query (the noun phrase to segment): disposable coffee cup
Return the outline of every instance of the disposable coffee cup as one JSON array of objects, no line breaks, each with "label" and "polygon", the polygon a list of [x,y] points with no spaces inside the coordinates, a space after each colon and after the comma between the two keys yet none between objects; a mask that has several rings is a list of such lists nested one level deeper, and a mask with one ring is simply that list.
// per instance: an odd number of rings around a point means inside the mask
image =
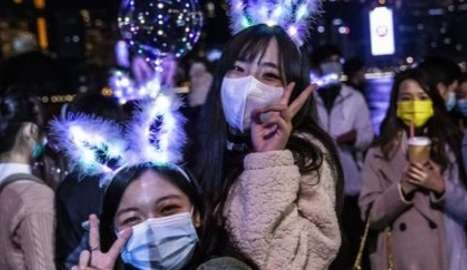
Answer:
[{"label": "disposable coffee cup", "polygon": [[427,137],[413,137],[408,140],[408,151],[409,161],[413,163],[421,163],[425,164],[426,163],[430,160],[431,144],[431,140]]}]

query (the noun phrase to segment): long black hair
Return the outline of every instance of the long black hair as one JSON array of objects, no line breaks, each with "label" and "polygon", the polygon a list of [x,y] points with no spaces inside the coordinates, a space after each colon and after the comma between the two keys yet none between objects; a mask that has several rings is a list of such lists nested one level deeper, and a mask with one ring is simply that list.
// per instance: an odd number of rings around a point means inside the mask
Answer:
[{"label": "long black hair", "polygon": [[424,74],[427,84],[431,87],[437,88],[438,84],[441,83],[447,87],[459,80],[460,76],[461,78],[462,71],[458,64],[448,58],[436,56],[429,56],[419,67],[420,71]]},{"label": "long black hair", "polygon": [[[279,49],[279,69],[286,84],[295,81],[296,85],[291,97],[291,101],[298,97],[305,88],[310,84],[309,77],[309,69],[306,58],[282,28],[277,26],[272,27],[263,24],[250,27],[237,34],[225,47],[206,103],[202,109],[197,133],[198,137],[197,148],[193,168],[210,200],[211,209],[219,222],[223,223],[222,211],[227,195],[233,183],[243,169],[242,161],[248,150],[239,153],[227,150],[227,140],[232,137],[225,119],[220,96],[220,91],[223,79],[227,72],[232,69],[236,60],[253,61],[257,55],[264,54],[271,40],[276,39]],[[317,170],[322,164],[326,154],[308,139],[296,135],[311,135],[321,142],[331,157],[338,179],[336,186],[337,210],[341,209],[342,179],[342,170],[338,160],[336,147],[332,139],[318,124],[315,102],[312,96],[293,119],[293,134],[288,141],[287,148],[293,152],[295,161],[302,174]],[[249,144],[250,140],[248,137],[242,137],[243,143]]]},{"label": "long black hair", "polygon": [[5,153],[11,151],[15,145],[16,139],[24,123],[32,123],[36,124],[40,131],[44,128],[45,122],[44,112],[40,100],[35,96],[28,93],[28,89],[18,85],[19,86],[13,86],[8,89],[5,94],[0,97],[0,153]]},{"label": "long black hair", "polygon": [[[182,191],[189,198],[194,210],[193,214],[201,217],[202,221],[202,225],[198,231],[198,235],[200,240],[197,250],[192,261],[188,267],[201,263],[208,255],[205,254],[204,241],[209,241],[209,237],[206,237],[206,233],[209,233],[203,223],[206,206],[200,187],[193,177],[184,169],[185,174],[174,166],[164,165],[156,165],[152,163],[145,163],[126,168],[119,172],[112,180],[107,188],[103,199],[99,230],[100,234],[101,247],[104,252],[108,251],[116,239],[114,224],[114,219],[121,200],[125,191],[129,185],[147,171],[152,171],[162,176]],[[118,259],[116,269],[125,269],[121,260]]]},{"label": "long black hair", "polygon": [[400,73],[395,76],[394,83],[392,88],[390,105],[381,127],[381,136],[375,141],[374,145],[380,147],[383,153],[384,157],[388,160],[392,158],[394,154],[401,145],[401,140],[403,133],[408,128],[401,119],[397,118],[397,110],[398,98],[401,84],[407,80],[412,80],[418,83],[423,90],[429,97],[433,103],[434,115],[428,121],[425,126],[415,132],[430,137],[433,143],[431,151],[431,158],[445,170],[451,164],[446,149],[447,145],[454,154],[459,167],[459,173],[463,182],[467,185],[463,163],[461,149],[462,133],[448,115],[443,98],[440,95],[434,85],[430,85],[427,81],[426,75],[419,69],[412,69]]}]

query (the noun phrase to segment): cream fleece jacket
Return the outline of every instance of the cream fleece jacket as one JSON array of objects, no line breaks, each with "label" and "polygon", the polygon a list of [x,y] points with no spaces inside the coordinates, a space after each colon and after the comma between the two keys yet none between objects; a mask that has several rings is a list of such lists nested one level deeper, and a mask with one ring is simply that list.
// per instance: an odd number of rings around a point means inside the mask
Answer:
[{"label": "cream fleece jacket", "polygon": [[[246,156],[244,160],[244,170],[231,189],[224,211],[227,228],[234,246],[251,259],[262,269],[294,269],[320,270],[327,269],[336,256],[341,243],[340,233],[335,208],[335,182],[337,178],[328,154],[325,154],[325,158],[319,170],[306,175],[301,175],[289,150],[260,153],[253,153]],[[324,147],[320,146],[325,153]]]}]

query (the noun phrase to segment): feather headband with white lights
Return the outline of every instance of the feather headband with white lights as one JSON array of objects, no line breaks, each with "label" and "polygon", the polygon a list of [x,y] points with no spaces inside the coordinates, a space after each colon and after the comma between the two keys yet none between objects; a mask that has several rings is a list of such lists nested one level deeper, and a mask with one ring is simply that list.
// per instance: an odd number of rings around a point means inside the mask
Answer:
[{"label": "feather headband with white lights", "polygon": [[320,10],[320,0],[228,0],[229,8],[229,13],[231,20],[231,28],[234,33],[237,33],[248,27],[259,24],[266,24],[270,26],[278,25],[285,29],[294,42],[299,46],[302,46],[309,34],[309,20]]},{"label": "feather headband with white lights", "polygon": [[118,125],[113,122],[104,120],[98,117],[82,114],[67,114],[64,119],[51,121],[51,135],[57,143],[57,147],[62,150],[69,160],[71,169],[79,168],[83,175],[94,175],[111,172],[117,168],[123,165],[123,157],[127,147],[127,144],[121,136],[122,132]]},{"label": "feather headband with white lights", "polygon": [[149,163],[175,165],[182,160],[182,149],[186,138],[183,128],[184,118],[178,111],[181,103],[174,94],[159,93],[157,98],[139,103],[139,109],[130,123],[123,129],[113,122],[107,121],[97,117],[81,114],[67,114],[65,118],[54,120],[51,125],[51,134],[58,143],[57,147],[64,152],[70,162],[72,169],[77,169],[81,175],[100,175],[101,185],[107,185],[109,180],[123,168],[143,163]]},{"label": "feather headband with white lights", "polygon": [[181,161],[182,155],[182,149],[186,139],[185,133],[183,127],[185,120],[179,111],[181,103],[177,97],[173,94],[159,94],[159,96],[155,99],[140,103],[139,108],[132,122],[127,127],[125,137],[130,143],[127,159],[128,165],[135,165],[144,161],[148,161],[158,163],[177,163]]}]

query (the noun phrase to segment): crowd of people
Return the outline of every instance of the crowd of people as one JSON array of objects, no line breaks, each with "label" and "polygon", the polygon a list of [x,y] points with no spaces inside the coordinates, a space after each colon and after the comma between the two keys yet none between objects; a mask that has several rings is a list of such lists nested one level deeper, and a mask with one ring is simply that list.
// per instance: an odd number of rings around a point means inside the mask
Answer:
[{"label": "crowd of people", "polygon": [[[63,139],[52,135],[43,106],[27,87],[12,84],[0,97],[0,223],[0,269],[37,270],[70,269],[80,270],[179,269],[322,269],[408,269],[459,270],[467,268],[467,247],[465,225],[467,218],[467,197],[466,160],[467,76],[456,63],[442,57],[428,57],[419,65],[396,73],[391,92],[390,104],[379,134],[375,136],[365,95],[370,89],[364,89],[364,65],[356,59],[345,62],[338,48],[331,46],[316,48],[311,56],[298,48],[282,27],[259,24],[239,32],[226,45],[212,75],[201,61],[194,62],[189,71],[192,90],[181,110],[186,119],[185,128],[188,137],[181,164],[146,162],[120,168],[104,186],[101,181],[102,175],[87,175],[78,168],[71,168],[55,141]],[[129,104],[124,107],[114,98],[91,93],[79,97],[62,108],[58,119],[73,115],[88,115],[114,123],[124,129],[137,107]],[[429,142],[426,160],[412,159],[410,144],[416,140]],[[326,80],[318,85],[309,79],[311,70]],[[344,71],[348,77],[346,83],[341,79]]]}]

